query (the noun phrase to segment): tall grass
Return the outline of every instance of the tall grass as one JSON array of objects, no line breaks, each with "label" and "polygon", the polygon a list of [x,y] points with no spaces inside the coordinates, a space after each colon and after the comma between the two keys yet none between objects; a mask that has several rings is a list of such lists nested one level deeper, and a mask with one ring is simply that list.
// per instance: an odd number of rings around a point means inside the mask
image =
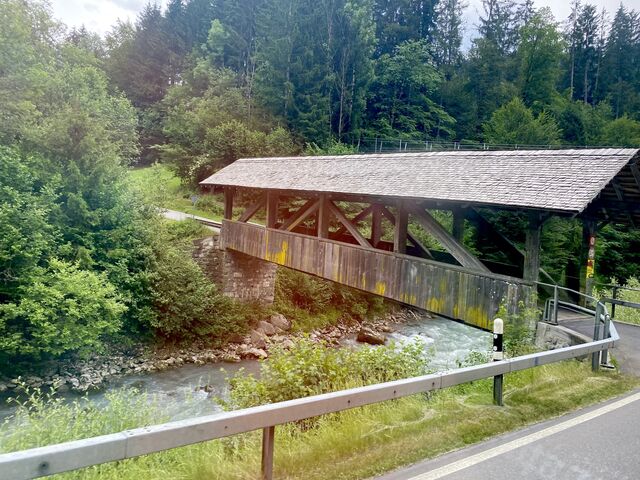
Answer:
[{"label": "tall grass", "polygon": [[[281,479],[359,479],[368,477],[417,460],[434,456],[534,422],[555,416],[622,393],[637,385],[636,381],[613,372],[592,373],[587,363],[569,361],[507,375],[505,379],[505,408],[492,406],[491,380],[485,380],[462,385],[429,395],[418,395],[321,417],[310,428],[302,429],[294,424],[276,427],[275,477]],[[260,433],[255,432],[203,443],[124,461],[94,467],[62,475],[56,478],[91,479],[211,479],[240,480],[257,479],[260,466]],[[123,390],[112,395],[106,407],[87,409],[85,405],[56,403],[49,405],[35,396],[11,419],[2,428],[0,450],[9,451],[60,441],[106,433],[162,421],[162,413],[155,408],[143,407]]]}]

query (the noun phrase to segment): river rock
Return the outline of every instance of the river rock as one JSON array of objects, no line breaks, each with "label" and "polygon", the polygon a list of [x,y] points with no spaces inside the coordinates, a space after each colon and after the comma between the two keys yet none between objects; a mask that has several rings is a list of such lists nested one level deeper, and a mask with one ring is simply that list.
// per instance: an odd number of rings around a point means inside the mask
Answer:
[{"label": "river rock", "polygon": [[292,326],[291,322],[282,314],[276,314],[269,317],[269,322],[275,327],[284,331],[289,331]]},{"label": "river rock", "polygon": [[263,320],[258,323],[258,329],[264,332],[267,336],[271,336],[275,334],[276,334],[276,329],[272,324]]},{"label": "river rock", "polygon": [[241,359],[238,355],[231,353],[226,353],[222,355],[221,359],[223,362],[230,363],[237,363],[241,361]]},{"label": "river rock", "polygon": [[250,336],[250,340],[252,345],[257,348],[262,348],[262,349],[266,348],[267,337],[266,336],[262,331],[258,330],[252,330]]},{"label": "river rock", "polygon": [[368,328],[364,327],[359,330],[357,337],[358,342],[366,343],[374,345],[384,345],[386,340],[383,334],[375,332]]},{"label": "river rock", "polygon": [[244,338],[244,337],[242,334],[238,333],[232,333],[227,339],[229,343],[242,343]]},{"label": "river rock", "polygon": [[265,350],[256,348],[250,348],[246,353],[247,357],[249,358],[264,359],[268,356]]}]

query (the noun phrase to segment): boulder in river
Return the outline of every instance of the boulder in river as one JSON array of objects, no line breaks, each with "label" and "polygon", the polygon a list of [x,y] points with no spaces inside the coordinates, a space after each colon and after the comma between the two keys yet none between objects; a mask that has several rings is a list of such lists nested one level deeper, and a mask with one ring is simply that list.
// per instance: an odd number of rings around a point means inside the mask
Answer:
[{"label": "boulder in river", "polygon": [[265,334],[260,330],[253,330],[250,335],[250,340],[252,345],[257,348],[266,348],[266,344],[267,338]]},{"label": "boulder in river", "polygon": [[265,350],[256,348],[251,348],[246,352],[246,356],[249,358],[264,359],[268,356]]},{"label": "boulder in river", "polygon": [[284,315],[280,314],[275,314],[270,317],[269,322],[275,327],[281,330],[285,331],[289,331],[291,328],[291,323]]},{"label": "boulder in river", "polygon": [[362,327],[359,331],[357,335],[357,341],[359,342],[366,343],[374,345],[384,345],[386,340],[385,336],[366,327]]},{"label": "boulder in river", "polygon": [[258,323],[258,330],[261,330],[265,334],[269,336],[276,334],[276,328],[272,324],[263,320]]},{"label": "boulder in river", "polygon": [[226,353],[222,355],[221,359],[223,362],[230,363],[237,363],[241,361],[241,359],[238,355],[231,353]]}]

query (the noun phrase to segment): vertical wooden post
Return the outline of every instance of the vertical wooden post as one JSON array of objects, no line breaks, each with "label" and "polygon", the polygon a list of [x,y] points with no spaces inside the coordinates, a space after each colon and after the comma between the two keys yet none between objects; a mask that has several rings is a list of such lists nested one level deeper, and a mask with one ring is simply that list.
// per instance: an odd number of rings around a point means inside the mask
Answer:
[{"label": "vertical wooden post", "polygon": [[382,234],[382,206],[378,204],[374,204],[372,207],[372,214],[371,237],[371,243],[374,248],[377,248],[377,245],[380,241]]},{"label": "vertical wooden post", "polygon": [[596,222],[590,219],[583,219],[583,227],[581,251],[580,258],[581,258],[580,291],[587,295],[592,295],[593,291],[593,287],[595,270],[595,254],[596,232],[597,229]]},{"label": "vertical wooden post", "polygon": [[524,280],[533,281],[539,281],[540,257],[540,250],[542,227],[543,222],[539,213],[535,212],[529,212],[528,227],[526,233],[524,268],[523,276]]},{"label": "vertical wooden post", "polygon": [[233,203],[235,191],[234,187],[224,187],[224,219],[231,220],[233,215]]},{"label": "vertical wooden post", "polygon": [[262,451],[261,476],[263,480],[273,480],[273,467],[274,447],[275,427],[273,426],[263,428]]},{"label": "vertical wooden post", "polygon": [[320,200],[317,216],[317,236],[320,238],[329,238],[329,230],[330,210],[328,204],[328,200],[326,194],[321,194],[319,202]]},{"label": "vertical wooden post", "polygon": [[269,190],[267,193],[266,206],[266,228],[274,228],[276,227],[278,207],[278,194]]},{"label": "vertical wooden post", "polygon": [[406,249],[408,226],[408,212],[404,201],[399,201],[397,207],[397,211],[394,234],[394,253],[406,253]]},{"label": "vertical wooden post", "polygon": [[452,235],[458,242],[463,243],[465,226],[465,213],[463,209],[456,209],[452,210],[453,218],[453,222]]}]

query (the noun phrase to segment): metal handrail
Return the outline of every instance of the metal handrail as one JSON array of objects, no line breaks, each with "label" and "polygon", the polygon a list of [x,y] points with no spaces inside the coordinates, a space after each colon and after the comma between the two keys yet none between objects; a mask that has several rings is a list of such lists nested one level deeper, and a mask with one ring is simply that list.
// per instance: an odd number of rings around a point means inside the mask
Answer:
[{"label": "metal handrail", "polygon": [[0,478],[10,478],[16,480],[29,479],[125,459],[262,429],[263,433],[263,479],[272,480],[274,428],[278,425],[416,394],[433,391],[473,381],[497,376],[538,366],[591,354],[593,359],[614,346],[619,339],[615,326],[611,322],[603,339],[595,339],[591,342],[455,370],[345,390],[219,414],[177,421],[100,436],[0,455]]},{"label": "metal handrail", "polygon": [[[600,339],[601,326],[602,328],[602,337],[607,338],[609,332],[612,327],[611,317],[613,316],[609,314],[605,304],[605,300],[600,300],[593,296],[576,290],[554,284],[549,284],[537,281],[536,284],[541,286],[552,287],[554,290],[554,298],[546,300],[543,320],[558,325],[558,306],[563,305],[568,308],[585,313],[588,315],[594,315],[594,326],[593,341]],[[595,309],[593,310],[577,305],[564,302],[558,300],[558,296],[559,290],[569,292],[584,298],[588,301],[595,303]],[[592,354],[592,367],[595,371],[601,364],[605,366],[610,366],[609,362],[608,349],[604,349],[600,354]],[[549,310],[553,307],[553,315],[551,318]],[[612,312],[614,311],[616,303],[612,303]]]}]

